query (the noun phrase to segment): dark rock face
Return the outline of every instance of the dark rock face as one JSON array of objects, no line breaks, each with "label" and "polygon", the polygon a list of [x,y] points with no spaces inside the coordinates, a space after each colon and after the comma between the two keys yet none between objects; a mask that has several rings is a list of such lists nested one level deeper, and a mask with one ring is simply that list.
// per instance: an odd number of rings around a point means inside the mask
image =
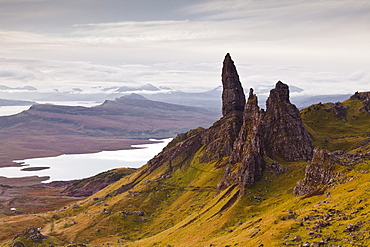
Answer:
[{"label": "dark rock face", "polygon": [[183,164],[195,154],[201,148],[205,149],[199,161],[203,162],[218,161],[218,167],[225,167],[223,178],[218,185],[219,189],[223,189],[233,185],[238,185],[241,190],[252,187],[262,176],[265,165],[264,157],[267,156],[273,159],[279,157],[287,161],[308,160],[312,158],[313,149],[309,135],[303,124],[298,110],[289,100],[289,89],[287,85],[279,81],[271,92],[267,102],[267,112],[259,108],[257,96],[250,90],[248,101],[245,101],[245,97],[236,68],[229,54],[227,54],[223,63],[222,75],[223,91],[223,117],[215,123],[208,129],[186,134],[172,144],[161,153],[148,162],[147,172],[150,172],[165,163],[170,164],[170,170],[175,169],[171,164],[171,160],[176,160]]},{"label": "dark rock face", "polygon": [[294,105],[290,103],[289,96],[289,89],[287,85],[279,81],[274,89],[270,91],[270,95],[266,103],[266,114],[264,118],[264,126],[265,132],[264,139],[266,140],[265,145],[266,154],[270,157],[278,156],[287,161],[307,160],[311,160],[312,156],[313,148],[309,134],[306,130],[301,119],[299,110]]},{"label": "dark rock face", "polygon": [[[264,167],[263,152],[263,142],[262,136],[263,130],[261,124],[263,116],[263,112],[259,109],[257,96],[253,93],[253,89],[250,89],[249,97],[244,111],[243,121],[243,125],[240,131],[237,139],[234,144],[234,148],[229,161],[230,165],[226,168],[223,179],[219,185],[220,190],[236,183],[242,188],[247,187],[252,187],[256,181],[257,181],[261,178]],[[242,163],[239,166],[235,163]]]},{"label": "dark rock face", "polygon": [[193,156],[201,146],[201,134],[204,132],[201,130],[197,131],[190,131],[184,135],[189,138],[182,141],[177,142],[177,138],[183,138],[185,137],[181,134],[177,137],[174,140],[173,146],[169,148],[165,148],[162,152],[147,162],[147,167],[146,172],[149,173],[156,169],[165,163],[170,161],[170,167],[172,167],[171,162],[173,160],[180,157],[184,161],[189,158]]},{"label": "dark rock face", "polygon": [[225,171],[223,179],[219,185],[219,188],[224,188],[236,183],[242,188],[249,188],[253,186],[255,182],[261,179],[265,166],[264,155],[271,158],[280,157],[287,161],[307,160],[311,160],[312,156],[313,148],[310,137],[303,124],[298,110],[289,100],[289,89],[287,85],[279,81],[276,85],[275,89],[271,90],[270,95],[267,101],[267,110],[265,112],[259,108],[257,98],[251,88],[248,101],[245,107],[243,119],[243,125],[237,139],[234,144],[234,150],[230,157],[229,165]]},{"label": "dark rock face", "polygon": [[214,160],[218,160],[224,157],[230,156],[233,150],[234,143],[237,138],[242,125],[242,116],[233,115],[231,116],[222,118],[210,127],[202,136],[202,145],[205,145],[205,152],[201,158],[201,162],[209,162]]},{"label": "dark rock face", "polygon": [[340,162],[334,155],[323,149],[315,148],[313,158],[311,164],[306,167],[305,174],[305,179],[298,181],[296,186],[294,189],[294,193],[296,196],[307,195],[317,190],[317,185],[328,185],[333,183],[334,179],[343,174],[334,172],[336,164],[339,164]]},{"label": "dark rock face", "polygon": [[231,114],[236,113],[242,114],[244,109],[245,101],[245,97],[243,89],[239,80],[239,76],[233,61],[229,53],[225,57],[223,64],[222,75],[223,92],[222,97],[222,112],[224,116]]},{"label": "dark rock face", "polygon": [[206,131],[202,137],[202,144],[206,146],[206,151],[201,160],[203,162],[207,162],[220,159],[220,158],[230,156],[232,152],[234,143],[237,138],[243,123],[243,112],[245,104],[245,97],[243,89],[241,85],[237,71],[233,61],[230,56],[230,54],[227,54],[224,59],[222,71],[222,78],[223,90],[222,99],[223,103],[222,110],[223,116],[220,120],[216,122]]}]

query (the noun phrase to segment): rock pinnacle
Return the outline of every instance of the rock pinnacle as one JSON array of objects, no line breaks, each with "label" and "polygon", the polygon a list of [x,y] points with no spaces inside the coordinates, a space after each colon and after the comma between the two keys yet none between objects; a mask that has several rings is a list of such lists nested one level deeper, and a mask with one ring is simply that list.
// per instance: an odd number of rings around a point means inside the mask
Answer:
[{"label": "rock pinnacle", "polygon": [[230,114],[243,114],[244,106],[246,102],[244,92],[240,82],[238,73],[229,53],[227,53],[223,62],[222,77],[223,90],[222,99],[223,103],[222,108],[223,117]]}]

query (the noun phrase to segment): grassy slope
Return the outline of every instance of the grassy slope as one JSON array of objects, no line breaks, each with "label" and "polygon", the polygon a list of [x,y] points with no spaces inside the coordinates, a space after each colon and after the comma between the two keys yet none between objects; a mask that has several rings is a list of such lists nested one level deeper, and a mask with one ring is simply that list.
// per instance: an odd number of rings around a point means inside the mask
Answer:
[{"label": "grassy slope", "polygon": [[[279,246],[284,242],[294,243],[290,239],[297,235],[301,237],[301,242],[312,242],[321,240],[325,235],[339,239],[335,244],[347,244],[355,238],[364,239],[356,242],[366,246],[369,237],[367,216],[370,212],[368,206],[370,174],[362,172],[369,168],[370,164],[361,164],[345,175],[347,182],[327,188],[330,196],[323,195],[306,198],[294,197],[291,191],[297,180],[303,178],[305,163],[284,164],[289,167],[283,175],[270,174],[269,170],[265,171],[267,179],[260,182],[241,197],[236,197],[238,189],[230,188],[216,195],[215,186],[221,175],[219,169],[209,168],[209,164],[201,164],[194,161],[192,167],[184,170],[179,169],[172,177],[156,182],[141,184],[129,192],[113,197],[104,198],[107,194],[119,188],[119,184],[115,184],[95,195],[99,200],[88,199],[80,203],[79,208],[70,207],[62,212],[57,212],[58,218],[52,220],[48,214],[43,216],[53,224],[48,224],[43,233],[61,240],[96,245],[100,245],[107,242],[119,246],[206,246],[212,244],[219,246],[260,246]],[[325,215],[331,208],[341,212],[333,215],[330,225],[323,228],[320,237],[311,240],[308,232],[315,231],[315,227],[321,219],[303,220],[306,215]],[[353,237],[344,231],[349,223],[356,224],[364,221]],[[143,181],[158,179],[158,173],[146,176]],[[135,215],[134,211],[144,211],[144,216]],[[289,219],[290,211],[294,211],[295,219]],[[105,209],[113,213],[103,213]],[[341,214],[349,218],[341,219]],[[133,214],[124,214],[130,210]],[[139,174],[134,174],[132,179]]]},{"label": "grassy slope", "polygon": [[[239,197],[237,188],[231,187],[217,194],[217,183],[221,180],[223,169],[217,167],[217,163],[200,163],[199,158],[204,150],[200,149],[194,158],[184,161],[182,156],[170,162],[174,170],[170,176],[166,176],[170,168],[168,162],[150,174],[143,173],[144,167],[137,172],[111,185],[89,198],[61,211],[38,215],[41,220],[37,224],[44,227],[41,233],[51,236],[50,241],[54,239],[66,243],[72,241],[93,246],[109,243],[118,246],[211,246],[268,246],[280,246],[284,243],[311,243],[330,238],[326,247],[332,244],[346,246],[370,246],[369,204],[370,162],[366,161],[351,167],[340,166],[337,169],[345,174],[334,184],[325,188],[327,193],[306,198],[293,196],[292,190],[298,180],[303,179],[306,162],[280,163],[288,168],[281,176],[268,169],[264,173],[263,180],[259,182],[251,189],[247,189],[245,194]],[[324,110],[327,105],[318,110],[303,110],[303,119],[314,139],[316,145],[332,150],[341,149],[350,150],[357,147],[357,142],[366,140],[369,116],[358,111],[359,102],[349,100],[343,104],[357,108],[348,110],[347,120],[336,119],[333,114]],[[140,182],[129,191],[119,194],[114,193],[120,186],[135,181]],[[350,224],[354,225],[352,233],[346,230]],[[16,218],[14,223],[7,226],[19,226],[19,222]],[[356,151],[363,151],[367,149],[366,144]],[[142,211],[144,215],[137,215],[137,211]],[[293,241],[294,237],[301,240]]]},{"label": "grassy slope", "polygon": [[369,139],[370,119],[370,114],[362,112],[359,109],[364,105],[358,100],[347,100],[343,102],[343,106],[348,106],[346,118],[337,118],[331,108],[330,110],[330,104],[318,105],[313,105],[301,111],[302,113],[302,118],[308,130],[313,137],[315,147],[316,145],[327,149],[331,151],[340,150],[350,151],[358,148],[360,143]]}]

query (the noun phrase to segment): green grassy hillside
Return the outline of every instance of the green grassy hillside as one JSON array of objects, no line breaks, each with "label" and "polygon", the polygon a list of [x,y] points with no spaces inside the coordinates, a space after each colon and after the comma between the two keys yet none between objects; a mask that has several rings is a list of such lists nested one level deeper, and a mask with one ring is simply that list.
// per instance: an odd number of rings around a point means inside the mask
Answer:
[{"label": "green grassy hillside", "polygon": [[[334,172],[342,174],[325,185],[319,185],[320,192],[304,196],[294,196],[293,189],[299,180],[304,179],[307,162],[286,162],[278,159],[279,167],[273,160],[266,158],[267,167],[264,171],[262,180],[256,183],[254,187],[241,194],[238,186],[231,186],[223,191],[217,189],[224,172],[224,162],[228,157],[212,162],[202,163],[201,158],[207,150],[203,144],[192,156],[185,152],[166,160],[158,168],[150,169],[147,164],[132,174],[124,177],[90,197],[75,204],[54,212],[35,215],[33,224],[42,227],[41,232],[48,237],[45,243],[31,246],[68,245],[72,243],[93,246],[109,245],[115,246],[253,246],[370,246],[370,204],[370,162],[365,155],[368,150],[370,114],[362,111],[363,103],[358,100],[348,100],[340,104],[317,104],[301,111],[303,120],[313,139],[314,145],[331,151],[342,150],[348,152],[341,152]],[[0,238],[8,247],[12,242],[10,236],[22,226],[30,226],[30,216],[3,218],[7,222],[0,226]],[[193,133],[176,138],[164,152],[169,155],[171,148],[183,145],[188,138],[192,138]],[[19,237],[17,241],[27,241]]]},{"label": "green grassy hillside", "polygon": [[308,131],[309,131],[313,138],[314,145],[325,148],[331,151],[341,150],[348,151],[365,151],[369,149],[367,146],[370,142],[370,113],[361,111],[361,110],[364,105],[360,100],[346,100],[337,107],[336,108],[340,110],[335,110],[335,104],[331,103],[313,105],[301,111],[301,115]]},{"label": "green grassy hillside", "polygon": [[86,200],[51,214],[39,215],[44,218],[42,234],[65,244],[71,242],[82,243],[92,247],[109,243],[114,246],[212,246],[267,246],[280,246],[286,243],[311,243],[324,241],[328,244],[350,246],[350,242],[356,242],[355,246],[368,246],[370,238],[368,217],[369,189],[370,176],[367,172],[370,167],[370,162],[360,164],[347,171],[337,184],[328,187],[325,194],[306,198],[293,196],[292,189],[298,179],[303,179],[305,162],[281,164],[287,170],[278,176],[273,169],[268,168],[265,172],[265,179],[257,184],[253,189],[247,189],[245,195],[239,196],[237,188],[232,187],[216,194],[216,186],[222,174],[213,164],[201,164],[194,159],[187,169],[179,169],[170,177],[162,178],[156,174],[141,175],[139,184],[132,189],[119,195],[111,196],[122,184],[136,180],[139,174],[135,174],[130,178],[124,178],[118,183],[114,184]]}]

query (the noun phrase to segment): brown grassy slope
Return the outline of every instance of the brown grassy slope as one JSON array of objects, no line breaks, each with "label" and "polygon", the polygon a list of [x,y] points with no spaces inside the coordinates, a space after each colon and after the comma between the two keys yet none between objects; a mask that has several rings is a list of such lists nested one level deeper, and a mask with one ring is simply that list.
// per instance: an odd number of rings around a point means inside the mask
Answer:
[{"label": "brown grassy slope", "polygon": [[[6,186],[0,185],[0,217],[2,218],[6,216],[12,216],[20,214],[30,214],[46,212],[55,210],[72,203],[80,199],[80,198],[64,196],[60,193],[68,186],[68,182],[57,184],[55,183],[46,185],[46,184],[41,185],[37,186]],[[15,208],[17,210],[11,210],[11,208]]]}]

